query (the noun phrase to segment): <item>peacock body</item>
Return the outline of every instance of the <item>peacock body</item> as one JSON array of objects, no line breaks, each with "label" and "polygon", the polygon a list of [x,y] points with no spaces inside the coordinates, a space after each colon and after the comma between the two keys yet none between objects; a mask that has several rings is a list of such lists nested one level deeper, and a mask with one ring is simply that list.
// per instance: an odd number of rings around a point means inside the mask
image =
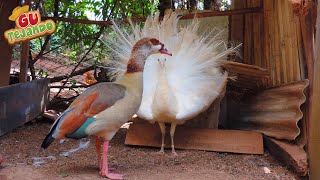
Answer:
[{"label": "peacock body", "polygon": [[159,23],[159,13],[148,17],[143,27],[131,23],[131,33],[120,29],[118,25],[113,26],[115,37],[105,44],[111,48],[117,60],[108,62],[107,65],[113,67],[111,73],[113,75],[121,76],[121,69],[125,69],[126,61],[130,55],[133,44],[138,40],[144,37],[153,37],[158,39],[165,44],[167,48],[171,50],[173,56],[168,57],[160,54],[155,54],[149,57],[146,63],[143,75],[143,93],[142,102],[137,113],[139,117],[148,121],[154,121],[158,122],[162,133],[162,145],[161,152],[163,152],[164,145],[165,123],[171,123],[171,130],[172,150],[175,154],[173,142],[174,131],[177,124],[182,124],[187,120],[189,120],[206,110],[219,95],[227,80],[227,72],[223,72],[220,67],[224,62],[229,54],[236,52],[238,46],[228,47],[226,42],[220,38],[221,32],[217,29],[213,29],[202,35],[198,35],[199,27],[198,19],[193,19],[192,22],[184,26],[179,26],[179,20],[178,15],[173,12],[165,13],[163,20]]}]

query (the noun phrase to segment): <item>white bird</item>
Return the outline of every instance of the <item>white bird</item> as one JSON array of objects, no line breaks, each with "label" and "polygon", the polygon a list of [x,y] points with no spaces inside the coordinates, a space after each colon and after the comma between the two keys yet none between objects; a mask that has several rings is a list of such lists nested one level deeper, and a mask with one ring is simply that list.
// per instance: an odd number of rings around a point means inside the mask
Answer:
[{"label": "white bird", "polygon": [[[158,122],[162,133],[162,143],[160,152],[164,152],[165,123],[170,123],[171,127],[170,131],[172,147],[172,153],[176,154],[174,147],[174,134],[176,126],[182,124],[208,109],[208,108],[220,93],[227,79],[227,73],[222,71],[220,67],[222,63],[226,60],[227,56],[237,51],[238,46],[228,47],[224,40],[219,39],[221,32],[216,29],[212,30],[206,34],[198,35],[199,25],[198,20],[194,19],[189,25],[179,27],[178,23],[179,19],[174,12],[169,12],[164,16],[163,20],[159,23],[159,13],[148,17],[142,29],[139,25],[131,25],[131,33],[120,29],[118,25],[114,25],[115,36],[111,44],[107,44],[113,51],[120,61],[109,63],[108,66],[116,67],[116,69],[124,69],[126,62],[130,54],[130,50],[134,42],[138,39],[148,36],[155,37],[165,44],[172,52],[173,56],[167,57],[160,55],[153,55],[148,58],[144,71],[144,81],[142,102],[137,115],[141,118],[153,122]],[[110,75],[122,73],[120,71],[114,70]]]}]

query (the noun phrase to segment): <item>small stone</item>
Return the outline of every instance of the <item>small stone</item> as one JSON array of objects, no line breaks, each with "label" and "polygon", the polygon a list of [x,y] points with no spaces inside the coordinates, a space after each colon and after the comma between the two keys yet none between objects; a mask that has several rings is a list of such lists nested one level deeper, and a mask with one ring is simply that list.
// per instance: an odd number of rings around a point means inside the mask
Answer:
[{"label": "small stone", "polygon": [[271,170],[267,167],[263,167],[265,174],[270,174],[271,172]]}]

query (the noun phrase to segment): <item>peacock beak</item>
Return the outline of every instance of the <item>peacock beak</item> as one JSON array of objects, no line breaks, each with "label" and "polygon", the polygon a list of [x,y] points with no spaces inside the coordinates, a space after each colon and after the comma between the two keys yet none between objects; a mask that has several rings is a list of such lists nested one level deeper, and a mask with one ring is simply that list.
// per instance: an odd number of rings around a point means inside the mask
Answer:
[{"label": "peacock beak", "polygon": [[160,50],[158,51],[162,54],[166,54],[170,56],[172,56],[172,53],[167,50],[162,43],[162,46]]}]

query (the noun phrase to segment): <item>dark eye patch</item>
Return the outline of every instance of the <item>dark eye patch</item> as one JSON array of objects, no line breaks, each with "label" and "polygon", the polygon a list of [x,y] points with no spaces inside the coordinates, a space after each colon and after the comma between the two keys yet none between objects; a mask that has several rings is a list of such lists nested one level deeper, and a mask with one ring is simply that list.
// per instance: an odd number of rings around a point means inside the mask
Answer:
[{"label": "dark eye patch", "polygon": [[150,39],[150,42],[154,45],[159,45],[160,43],[160,41],[154,38]]}]

